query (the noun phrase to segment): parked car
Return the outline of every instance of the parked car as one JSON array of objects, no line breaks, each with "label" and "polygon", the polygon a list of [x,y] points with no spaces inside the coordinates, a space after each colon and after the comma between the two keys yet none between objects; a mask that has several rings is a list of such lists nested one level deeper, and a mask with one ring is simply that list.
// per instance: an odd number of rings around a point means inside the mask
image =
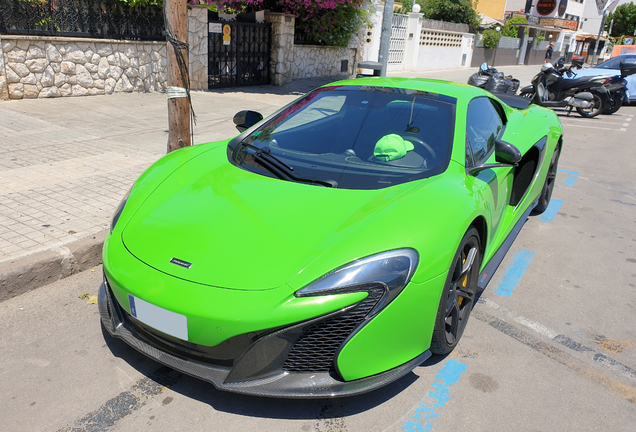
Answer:
[{"label": "parked car", "polygon": [[435,80],[376,77],[341,81],[316,89],[263,120],[255,111],[241,111],[233,119],[242,133],[233,139],[179,149],[159,160],[138,179],[115,212],[103,252],[104,277],[98,298],[101,321],[108,332],[154,360],[209,382],[221,390],[261,396],[315,398],[353,395],[376,389],[404,376],[433,354],[449,354],[461,338],[479,290],[484,289],[531,212],[542,213],[550,203],[564,134],[557,114],[518,96],[492,94],[480,88]]},{"label": "parked car", "polygon": [[[613,76],[621,74],[619,67],[620,67],[621,62],[630,63],[636,63],[636,53],[632,54],[623,54],[610,59],[600,64],[593,68],[586,68],[574,71],[574,75],[570,77],[570,79],[593,76]],[[636,103],[636,75],[631,75],[625,78],[627,82],[627,90],[626,92],[627,102]]]}]

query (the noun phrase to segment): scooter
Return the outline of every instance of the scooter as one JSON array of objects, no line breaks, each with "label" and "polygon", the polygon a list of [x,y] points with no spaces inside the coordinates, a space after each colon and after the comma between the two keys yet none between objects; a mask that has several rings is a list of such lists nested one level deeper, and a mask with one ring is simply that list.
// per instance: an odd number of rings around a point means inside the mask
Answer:
[{"label": "scooter", "polygon": [[574,79],[564,79],[563,75],[568,72],[573,73],[570,67],[564,68],[564,57],[560,57],[555,63],[557,67],[550,63],[544,63],[539,74],[532,79],[532,85],[522,88],[520,94],[525,97],[532,99],[532,103],[547,107],[554,108],[565,107],[568,117],[574,107],[582,117],[592,118],[604,111],[610,98],[608,91],[602,85],[607,77],[585,77]]},{"label": "scooter", "polygon": [[[603,85],[608,92],[610,97],[608,101],[606,101],[606,107],[602,114],[612,114],[618,111],[626,97],[627,87],[626,89],[627,83],[625,77],[634,73],[634,66],[625,65],[621,65],[621,74],[606,78]],[[583,57],[574,57],[572,60],[572,68],[582,69],[583,65]],[[576,72],[572,72],[572,75],[576,76]]]}]

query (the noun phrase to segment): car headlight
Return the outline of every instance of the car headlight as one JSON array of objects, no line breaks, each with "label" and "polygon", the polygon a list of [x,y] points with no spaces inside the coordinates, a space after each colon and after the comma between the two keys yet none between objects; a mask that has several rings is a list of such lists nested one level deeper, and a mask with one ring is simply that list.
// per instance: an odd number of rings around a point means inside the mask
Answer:
[{"label": "car headlight", "polygon": [[132,187],[126,194],[121,201],[118,206],[113,216],[111,222],[110,231],[111,235],[121,215],[129,197]]},{"label": "car headlight", "polygon": [[295,293],[295,297],[320,296],[353,292],[368,291],[370,283],[376,288],[381,287],[385,292],[381,299],[370,314],[372,316],[394,299],[409,282],[417,266],[419,257],[416,251],[412,249],[399,249],[385,252],[374,255],[352,262],[329,273],[305,287]]}]

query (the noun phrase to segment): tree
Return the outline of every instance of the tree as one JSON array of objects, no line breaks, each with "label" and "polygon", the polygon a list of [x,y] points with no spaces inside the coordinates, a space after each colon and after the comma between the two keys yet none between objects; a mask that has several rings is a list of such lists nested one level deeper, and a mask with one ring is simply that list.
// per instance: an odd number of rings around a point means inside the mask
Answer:
[{"label": "tree", "polygon": [[480,23],[480,19],[475,9],[474,9],[472,0],[421,0],[417,2],[422,5],[422,12],[425,18],[430,19],[456,23],[461,23],[468,24],[471,30],[476,30]]},{"label": "tree", "polygon": [[516,38],[518,35],[518,31],[519,27],[512,24],[527,24],[527,18],[520,16],[513,16],[506,22],[502,29],[502,36],[511,37]]},{"label": "tree", "polygon": [[613,18],[614,21],[611,36],[616,37],[620,37],[626,35],[633,35],[636,30],[636,4],[632,3],[626,3],[617,7],[614,12],[608,15],[605,24],[607,30]]},{"label": "tree", "polygon": [[483,40],[484,48],[487,49],[493,49],[497,47],[499,40],[501,37],[500,33],[495,30],[490,29],[484,31],[483,34],[484,35]]},{"label": "tree", "polygon": [[[467,0],[415,0],[421,7],[421,12],[424,16],[424,18],[449,22],[468,24],[472,31],[476,31],[480,23],[479,15],[476,11],[477,1]],[[405,13],[412,12],[412,0],[405,0],[399,13]]]}]

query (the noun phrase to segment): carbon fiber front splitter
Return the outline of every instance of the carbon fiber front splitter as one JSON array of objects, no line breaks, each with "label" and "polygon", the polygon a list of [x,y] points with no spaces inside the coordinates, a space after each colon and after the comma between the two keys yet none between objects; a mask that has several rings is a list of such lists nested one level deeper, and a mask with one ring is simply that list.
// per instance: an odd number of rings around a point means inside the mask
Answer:
[{"label": "carbon fiber front splitter", "polygon": [[369,377],[347,382],[335,379],[328,372],[294,372],[282,371],[266,378],[241,382],[225,382],[232,368],[212,365],[194,360],[183,359],[161,350],[136,336],[124,319],[114,297],[103,282],[99,291],[98,304],[102,324],[112,337],[119,338],[138,351],[162,364],[188,375],[207,381],[221,390],[257,396],[288,398],[322,398],[352,396],[375,390],[403,377],[432,355],[428,350],[405,364],[385,372]]}]

